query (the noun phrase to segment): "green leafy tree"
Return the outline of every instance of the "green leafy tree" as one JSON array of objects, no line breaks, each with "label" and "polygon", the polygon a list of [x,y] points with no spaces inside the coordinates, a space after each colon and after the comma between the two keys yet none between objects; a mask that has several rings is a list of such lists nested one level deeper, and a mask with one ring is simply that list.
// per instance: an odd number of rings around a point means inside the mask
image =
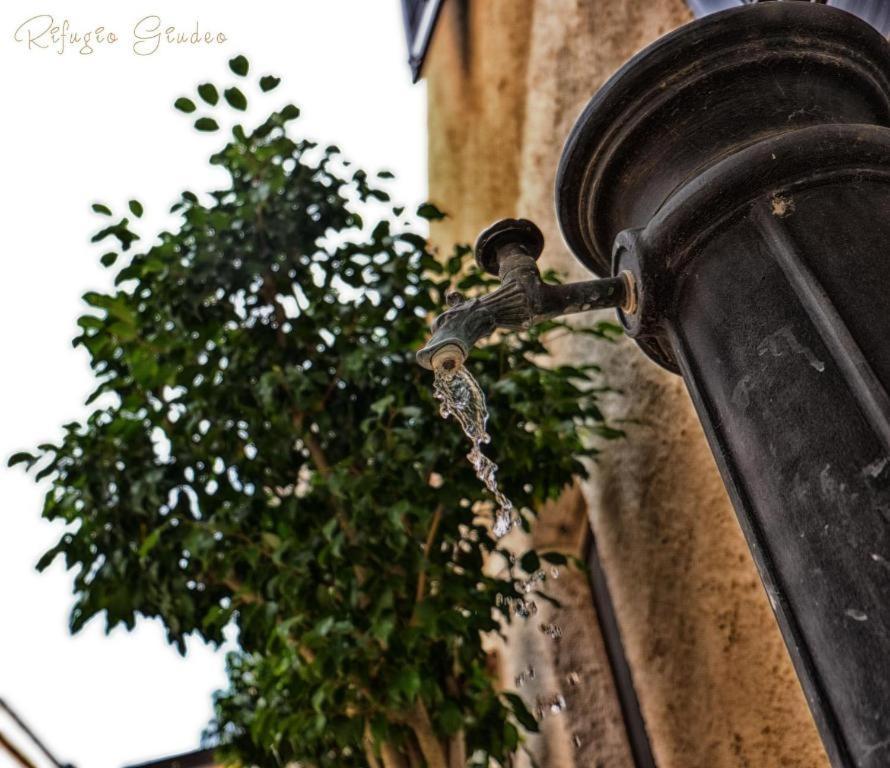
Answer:
[{"label": "green leafy tree", "polygon": [[[65,425],[62,440],[10,458],[50,480],[42,515],[69,525],[59,541],[38,563],[42,570],[58,556],[75,572],[72,632],[103,611],[108,625],[132,628],[139,616],[159,619],[180,651],[188,634],[219,645],[229,624],[237,628],[237,650],[228,657],[229,688],[218,694],[210,736],[232,759],[244,764],[326,766],[507,765],[534,721],[518,696],[498,691],[487,668],[481,637],[510,619],[510,603],[527,597],[521,580],[541,567],[539,554],[528,552],[500,578],[483,575],[482,564],[500,549],[489,531],[482,489],[463,458],[466,447],[456,425],[440,420],[428,373],[413,358],[448,288],[485,289],[490,281],[464,269],[467,247],[443,261],[433,257],[410,218],[366,172],[351,169],[338,150],[292,136],[289,127],[300,112],[289,103],[252,129],[234,123],[230,139],[209,161],[227,172],[227,186],[204,196],[185,191],[175,206],[179,228],[162,232],[140,251],[134,224],[144,211],[135,199],[119,219],[102,203],[92,207],[109,220],[92,241],[115,244],[100,260],[118,273],[113,291],[87,293],[75,345],[86,350],[97,381],[88,418]],[[525,515],[584,471],[577,457],[592,454],[579,425],[604,430],[586,369],[540,367],[541,336],[505,336],[475,353],[471,363],[489,397],[501,480]],[[201,131],[220,131],[220,112],[247,108],[248,61],[241,56],[230,61],[233,83],[221,88],[207,82],[174,103]],[[257,80],[261,92],[273,91],[280,80],[268,75]],[[418,212],[428,219],[443,215],[427,203]]]}]

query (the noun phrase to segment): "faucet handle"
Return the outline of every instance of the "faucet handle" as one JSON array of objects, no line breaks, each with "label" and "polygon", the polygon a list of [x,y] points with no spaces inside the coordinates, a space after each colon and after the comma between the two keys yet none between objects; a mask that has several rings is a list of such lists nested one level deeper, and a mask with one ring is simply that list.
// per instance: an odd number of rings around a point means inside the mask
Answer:
[{"label": "faucet handle", "polygon": [[544,236],[540,229],[532,222],[526,219],[502,219],[491,225],[480,234],[475,244],[475,257],[477,265],[483,270],[495,276],[499,275],[499,264],[502,249],[511,245],[518,246],[536,261],[541,254],[544,244]]}]

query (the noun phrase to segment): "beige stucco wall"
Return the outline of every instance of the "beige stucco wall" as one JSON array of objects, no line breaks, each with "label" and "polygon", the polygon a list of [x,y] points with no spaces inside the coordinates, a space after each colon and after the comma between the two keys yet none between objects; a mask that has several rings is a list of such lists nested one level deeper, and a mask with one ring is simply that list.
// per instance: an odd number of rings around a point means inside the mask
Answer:
[{"label": "beige stucco wall", "polygon": [[[625,426],[627,438],[607,445],[585,490],[587,509],[614,600],[625,647],[659,768],[818,767],[828,765],[770,608],[681,380],[654,366],[628,340],[614,345],[587,341],[553,346],[558,359],[597,361],[603,365],[610,385],[622,391],[608,397],[607,414]],[[472,241],[479,230],[498,217],[523,216],[535,220],[548,238],[544,266],[557,268],[571,279],[588,278],[567,252],[559,236],[552,207],[554,176],[562,144],[577,114],[599,85],[634,52],[689,18],[683,0],[446,0],[424,71],[428,83],[430,197],[453,216],[433,228],[433,242]],[[503,666],[506,682],[529,654],[546,654],[558,681],[566,656],[581,654],[592,669],[590,695],[576,694],[560,727],[549,736],[560,744],[543,765],[629,765],[626,743],[610,733],[620,727],[595,620],[586,606],[584,579],[559,583],[574,608],[561,617],[572,636],[557,648],[526,648],[533,641],[518,639]],[[558,513],[546,516],[537,536],[572,550],[580,543],[577,495],[571,495]],[[585,727],[594,737],[572,754],[564,748],[565,738]]]}]

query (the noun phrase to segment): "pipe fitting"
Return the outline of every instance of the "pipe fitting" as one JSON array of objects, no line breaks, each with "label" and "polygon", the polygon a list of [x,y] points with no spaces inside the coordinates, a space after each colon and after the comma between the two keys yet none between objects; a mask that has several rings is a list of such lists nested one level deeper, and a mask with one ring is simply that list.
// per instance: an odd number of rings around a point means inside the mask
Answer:
[{"label": "pipe fitting", "polygon": [[[434,320],[431,339],[417,354],[418,363],[429,369],[435,368],[434,358],[455,364],[459,356],[461,365],[475,344],[498,329],[524,330],[537,323],[563,315],[608,307],[635,306],[635,294],[632,278],[625,274],[607,278],[563,285],[551,285],[543,282],[536,263],[543,249],[544,239],[540,229],[532,221],[507,219],[496,223],[484,231],[477,240],[475,252],[477,263],[481,269],[500,278],[503,283],[496,290],[484,296],[467,300],[452,291],[447,298],[450,308]],[[451,350],[447,356],[441,357],[447,349]]]}]

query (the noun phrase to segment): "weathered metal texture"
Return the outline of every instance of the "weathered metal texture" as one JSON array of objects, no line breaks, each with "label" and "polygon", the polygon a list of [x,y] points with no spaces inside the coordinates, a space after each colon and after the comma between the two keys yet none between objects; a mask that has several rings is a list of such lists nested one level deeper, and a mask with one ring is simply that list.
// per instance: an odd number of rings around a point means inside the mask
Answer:
[{"label": "weathered metal texture", "polygon": [[[869,23],[884,35],[890,34],[890,5],[884,0],[802,0],[806,2],[820,2],[850,12]],[[697,17],[703,16],[749,3],[760,2],[765,0],[687,0],[687,4]]]},{"label": "weathered metal texture", "polygon": [[567,143],[559,174],[557,201],[561,227],[576,255],[599,275],[631,270],[638,288],[638,311],[618,316],[650,358],[684,375],[787,643],[833,766],[890,766],[890,370],[890,45],[865,23],[827,6],[801,3],[764,3],[716,14],[665,37],[632,60],[592,99]]},{"label": "weathered metal texture", "polygon": [[598,309],[625,306],[630,309],[634,295],[629,273],[593,280],[557,285],[544,283],[536,264],[545,244],[543,234],[535,224],[525,219],[503,219],[490,226],[479,236],[475,249],[476,260],[479,267],[500,279],[502,286],[488,294],[467,300],[458,292],[452,292],[446,297],[451,308],[434,320],[432,337],[417,354],[417,361],[426,368],[435,368],[438,353],[448,348],[464,360],[476,342],[499,329],[521,330],[554,317]]}]

